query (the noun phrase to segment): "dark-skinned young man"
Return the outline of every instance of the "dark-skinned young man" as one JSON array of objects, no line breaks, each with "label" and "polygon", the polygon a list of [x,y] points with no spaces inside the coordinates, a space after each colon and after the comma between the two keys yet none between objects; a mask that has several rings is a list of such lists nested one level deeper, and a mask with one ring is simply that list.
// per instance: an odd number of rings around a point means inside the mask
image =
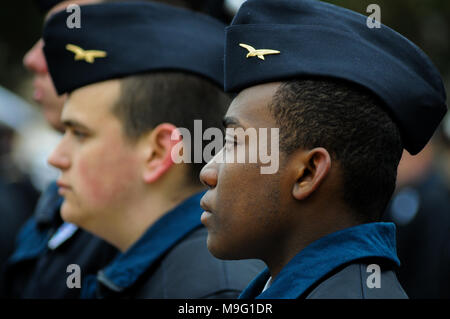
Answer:
[{"label": "dark-skinned young man", "polygon": [[[226,31],[225,68],[225,90],[237,94],[226,113],[224,123],[228,131],[225,148],[201,170],[200,178],[209,189],[202,199],[202,221],[208,229],[208,248],[216,257],[224,259],[256,258],[264,261],[268,267],[242,293],[241,298],[407,298],[396,277],[395,270],[400,263],[396,254],[395,225],[378,222],[394,190],[397,168],[404,147],[411,154],[417,154],[428,141],[446,112],[445,93],[440,75],[425,54],[407,39],[383,25],[378,29],[371,29],[366,25],[367,17],[324,2],[308,0],[248,0],[242,6]],[[238,129],[279,129],[279,168],[275,174],[262,174],[263,162],[238,163],[226,160],[241,150],[247,155],[251,148],[246,135],[235,133]]]}]

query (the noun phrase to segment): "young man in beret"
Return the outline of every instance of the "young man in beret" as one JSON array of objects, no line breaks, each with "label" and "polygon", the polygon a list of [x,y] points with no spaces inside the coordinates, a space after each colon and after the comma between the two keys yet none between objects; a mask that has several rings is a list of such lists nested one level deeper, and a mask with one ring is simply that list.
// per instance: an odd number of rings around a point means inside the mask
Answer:
[{"label": "young man in beret", "polygon": [[245,135],[227,134],[225,148],[203,168],[200,178],[209,189],[202,199],[202,221],[208,229],[208,248],[216,257],[224,259],[259,258],[268,266],[241,294],[240,298],[407,298],[394,273],[399,261],[396,254],[395,225],[378,222],[395,188],[397,166],[404,148],[413,154],[420,151],[430,138],[446,111],[444,88],[439,74],[424,53],[408,40],[389,28],[369,29],[366,25],[366,17],[345,9],[318,1],[304,0],[248,0],[242,6],[226,31],[225,72],[225,90],[238,94],[229,107],[224,122],[227,128],[257,129],[262,128],[279,129],[279,170],[273,174],[261,174],[262,163],[234,163],[224,160],[240,150],[250,151]]},{"label": "young man in beret", "polygon": [[224,262],[213,257],[208,251],[206,245],[207,232],[200,223],[201,210],[199,203],[203,188],[197,177],[203,163],[175,163],[172,153],[179,140],[173,138],[181,127],[193,131],[194,119],[201,119],[204,130],[219,125],[230,99],[221,90],[223,75],[223,24],[204,15],[156,3],[111,3],[81,6],[83,27],[78,30],[66,28],[67,13],[61,12],[50,18],[44,29],[44,51],[52,79],[59,94],[69,93],[61,116],[65,131],[64,137],[49,158],[49,163],[61,170],[61,176],[57,183],[64,200],[61,209],[61,218],[105,239],[122,252],[95,276],[84,277],[81,287],[82,298],[128,297],[135,298],[227,298],[237,296],[260,269],[259,264],[251,261]]},{"label": "young man in beret", "polygon": [[[94,274],[112,260],[117,253],[117,249],[96,236],[68,223],[63,222],[59,214],[62,198],[58,193],[56,182],[52,182],[42,194],[33,214],[24,224],[16,238],[14,250],[1,273],[0,296],[11,298],[78,298],[80,294],[80,289],[70,289],[65,282],[70,274],[67,270],[69,265],[75,264],[80,267],[82,277],[89,274]],[[23,60],[23,64],[33,75],[33,98],[40,107],[44,117],[55,130],[63,132],[63,128],[60,118],[66,95],[58,96],[51,79],[43,51],[43,41],[41,37],[26,54]],[[36,1],[42,12],[46,14],[46,18],[59,11],[65,11],[70,4],[80,5],[99,2],[98,0],[70,0],[68,1]]]}]

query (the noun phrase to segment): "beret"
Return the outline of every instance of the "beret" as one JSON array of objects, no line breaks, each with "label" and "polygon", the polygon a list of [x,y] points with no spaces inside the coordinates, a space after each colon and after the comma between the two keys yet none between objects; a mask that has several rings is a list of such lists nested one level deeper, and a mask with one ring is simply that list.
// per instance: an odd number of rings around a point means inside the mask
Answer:
[{"label": "beret", "polygon": [[70,28],[65,24],[71,14],[64,11],[55,14],[45,24],[43,34],[45,55],[49,71],[58,94],[67,93],[86,85],[110,79],[147,72],[166,71],[183,71],[195,74],[208,79],[223,88],[223,71],[224,25],[217,20],[205,15],[159,3],[145,2],[128,2],[126,3],[105,3],[80,6],[80,28]]},{"label": "beret", "polygon": [[238,11],[230,26],[226,28],[225,61],[225,91],[236,92],[257,84],[309,77],[330,77],[347,80],[365,87],[381,99],[386,109],[400,130],[404,147],[412,154],[418,153],[429,140],[447,111],[445,90],[439,73],[425,53],[410,41],[390,28],[381,24],[380,28],[368,28],[367,17],[350,10],[316,0],[247,0]]}]

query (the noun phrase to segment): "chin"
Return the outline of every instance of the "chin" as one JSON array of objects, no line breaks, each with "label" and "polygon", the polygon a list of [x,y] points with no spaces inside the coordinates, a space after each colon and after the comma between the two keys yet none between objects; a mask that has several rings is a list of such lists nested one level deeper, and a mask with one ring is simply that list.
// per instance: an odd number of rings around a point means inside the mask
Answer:
[{"label": "chin", "polygon": [[79,225],[80,220],[79,211],[77,214],[77,211],[73,209],[73,208],[65,199],[61,207],[60,212],[61,218],[66,222],[74,224]]},{"label": "chin", "polygon": [[227,246],[219,243],[212,236],[208,234],[207,243],[207,247],[211,254],[215,257],[219,259],[226,260],[232,260],[245,259],[245,257],[240,256],[239,251],[238,251],[234,249],[228,249]]}]

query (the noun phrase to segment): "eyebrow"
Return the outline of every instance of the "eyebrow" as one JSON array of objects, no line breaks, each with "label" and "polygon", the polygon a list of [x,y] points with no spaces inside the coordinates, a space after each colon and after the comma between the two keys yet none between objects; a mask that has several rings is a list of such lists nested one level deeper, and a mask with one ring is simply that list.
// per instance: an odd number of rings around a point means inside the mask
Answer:
[{"label": "eyebrow", "polygon": [[75,120],[63,120],[62,123],[64,127],[69,128],[79,128],[89,131],[91,130],[86,126],[80,123]]},{"label": "eyebrow", "polygon": [[243,126],[239,121],[237,118],[233,117],[224,117],[223,121],[222,122],[224,128],[231,126],[234,126],[243,127]]}]

